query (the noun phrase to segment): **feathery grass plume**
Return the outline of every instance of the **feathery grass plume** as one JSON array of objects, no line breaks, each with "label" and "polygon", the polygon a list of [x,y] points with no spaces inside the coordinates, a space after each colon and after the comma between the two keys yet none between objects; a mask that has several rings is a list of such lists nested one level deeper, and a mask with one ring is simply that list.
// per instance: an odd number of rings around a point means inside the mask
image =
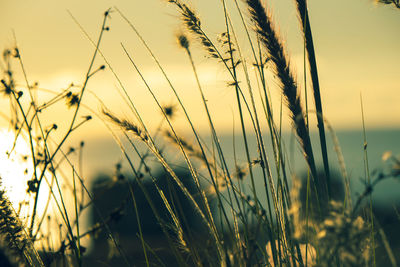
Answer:
[{"label": "feathery grass plume", "polygon": [[299,95],[297,89],[297,85],[293,74],[290,69],[290,65],[281,40],[280,40],[272,22],[271,17],[266,11],[260,0],[246,0],[251,18],[255,25],[255,30],[268,53],[270,60],[273,64],[276,76],[279,78],[281,88],[291,115],[294,127],[299,138],[299,141],[303,149],[304,155],[316,183],[318,183],[318,179],[316,169],[309,133],[305,122],[305,118]]},{"label": "feathery grass plume", "polygon": [[327,187],[329,197],[331,195],[330,184],[330,174],[326,141],[324,121],[319,82],[317,66],[311,27],[309,20],[308,9],[307,4],[307,0],[296,0],[297,11],[299,16],[302,29],[304,37],[305,47],[307,51],[308,61],[310,69],[311,78],[312,82],[314,99],[316,110],[317,118],[321,149],[324,167],[325,174],[327,181]]},{"label": "feathery grass plume", "polygon": [[[189,155],[197,159],[203,163],[203,167],[212,169],[215,174],[214,176],[215,184],[211,184],[211,186],[208,191],[213,193],[209,194],[214,196],[217,192],[225,190],[228,182],[223,172],[214,160],[211,161],[203,155],[202,151],[196,147],[188,141],[181,137],[179,137],[179,140],[168,130],[164,132],[164,136],[169,140],[170,140],[172,144],[177,146],[181,145]],[[210,182],[212,181],[207,181]]]},{"label": "feathery grass plume", "polygon": [[183,33],[179,33],[178,35],[177,33],[177,41],[179,46],[185,49],[189,49],[190,42],[189,41],[187,36]]},{"label": "feathery grass plume", "polygon": [[146,133],[141,129],[137,126],[125,119],[120,119],[113,114],[111,112],[104,109],[103,109],[102,113],[107,116],[110,120],[119,126],[123,129],[129,132],[133,132],[137,137],[144,141],[148,141],[148,137]]},{"label": "feathery grass plume", "polygon": [[164,136],[170,140],[174,145],[179,146],[180,143],[184,149],[192,156],[202,161],[205,165],[209,165],[212,169],[218,172],[218,169],[215,163],[216,162],[211,162],[203,156],[203,154],[200,149],[195,148],[193,144],[181,137],[180,136],[178,140],[170,131],[166,130],[165,132],[164,130]]},{"label": "feathery grass plume", "polygon": [[24,262],[23,251],[25,245],[25,241],[21,224],[15,216],[10,203],[6,196],[4,191],[0,189],[0,223],[1,249],[6,251],[8,258],[12,258],[13,262],[22,264]]},{"label": "feathery grass plume", "polygon": [[[232,39],[234,36],[229,32],[228,31],[221,33],[217,38],[217,40],[221,45],[225,57],[221,60],[227,63],[226,67],[230,69],[234,74],[236,71],[237,66],[242,63],[241,57],[239,59],[235,60],[237,49],[235,48],[235,44]],[[236,78],[233,82],[228,82],[228,86],[237,86],[239,82]],[[239,56],[242,56],[240,54],[239,52]],[[233,31],[232,29],[229,30]]]},{"label": "feathery grass plume", "polygon": [[[193,33],[195,36],[199,38],[202,44],[212,58],[219,58],[219,55],[214,45],[210,40],[205,34],[201,28],[201,24],[200,19],[194,11],[190,7],[183,3],[179,0],[168,0],[168,2],[176,5],[180,12],[182,16],[182,20],[185,25],[189,31]],[[184,48],[188,48],[181,45]]]},{"label": "feathery grass plume", "polygon": [[400,0],[375,0],[376,3],[386,4],[390,5],[393,4],[396,8],[400,9]]},{"label": "feathery grass plume", "polygon": [[[21,222],[15,212],[3,189],[0,189],[0,250],[3,250],[10,261],[21,266],[27,265],[28,266],[44,266],[44,265],[37,252],[34,248],[32,242],[28,238],[24,228]],[[0,186],[1,188],[1,176],[0,178]]]}]

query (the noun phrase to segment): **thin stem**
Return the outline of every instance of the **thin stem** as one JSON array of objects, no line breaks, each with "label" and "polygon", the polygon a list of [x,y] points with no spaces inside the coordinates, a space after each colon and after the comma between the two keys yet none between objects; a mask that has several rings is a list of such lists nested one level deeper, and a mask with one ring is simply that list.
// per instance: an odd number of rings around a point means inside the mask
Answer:
[{"label": "thin stem", "polygon": [[[327,179],[326,183],[329,199],[331,196],[331,186],[329,164],[327,150],[325,129],[323,117],[322,100],[321,102],[320,88],[315,54],[314,45],[312,34],[311,27],[309,20],[308,10],[307,5],[307,0],[296,0],[298,14],[300,18],[303,31],[304,40],[305,44],[305,49],[307,53],[313,89],[315,106],[316,106],[317,118],[318,127],[322,154],[325,173]],[[305,78],[306,80],[306,73]]]},{"label": "thin stem", "polygon": [[371,188],[371,192],[369,194],[369,206],[370,216],[371,230],[370,234],[372,242],[373,260],[373,265],[376,266],[375,242],[374,223],[372,204],[372,195],[371,180],[369,168],[368,154],[367,145],[366,129],[365,125],[364,112],[362,97],[361,92],[360,95],[361,112],[362,118],[363,136],[364,142],[363,146],[364,156],[364,173],[367,180],[368,189],[369,188]]}]

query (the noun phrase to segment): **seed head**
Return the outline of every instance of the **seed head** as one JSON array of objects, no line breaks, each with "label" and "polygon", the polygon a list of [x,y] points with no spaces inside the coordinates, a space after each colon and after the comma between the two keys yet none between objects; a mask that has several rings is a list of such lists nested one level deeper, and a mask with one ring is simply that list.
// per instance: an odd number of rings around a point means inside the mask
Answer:
[{"label": "seed head", "polygon": [[67,105],[68,107],[72,107],[78,105],[79,101],[79,97],[78,94],[73,94],[75,93],[68,92],[66,96]]},{"label": "seed head", "polygon": [[16,58],[20,58],[20,53],[18,48],[15,48],[14,51],[13,55],[15,59]]},{"label": "seed head", "polygon": [[166,105],[162,107],[165,114],[169,119],[173,119],[173,117],[174,117],[176,113],[176,109],[177,109],[175,105],[169,104],[171,105]]},{"label": "seed head", "polygon": [[178,43],[180,46],[181,47],[187,50],[188,49],[190,44],[188,39],[186,35],[182,33],[181,33],[177,35],[177,39]]}]

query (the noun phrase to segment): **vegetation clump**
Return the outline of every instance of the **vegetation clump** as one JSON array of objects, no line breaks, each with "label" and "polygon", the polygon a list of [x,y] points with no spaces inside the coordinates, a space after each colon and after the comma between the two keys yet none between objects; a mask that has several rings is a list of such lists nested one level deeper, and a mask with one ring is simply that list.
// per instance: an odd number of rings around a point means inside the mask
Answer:
[{"label": "vegetation clump", "polygon": [[[365,139],[365,190],[353,201],[350,191],[349,180],[334,132],[324,116],[313,41],[306,0],[295,1],[305,48],[304,63],[309,65],[316,114],[310,114],[303,103],[301,89],[283,39],[279,34],[270,9],[259,0],[231,1],[231,6],[224,0],[219,4],[223,15],[223,31],[215,40],[207,34],[205,24],[189,4],[180,0],[167,0],[181,16],[183,30],[175,37],[187,59],[208,127],[200,130],[189,114],[190,108],[184,101],[158,58],[131,21],[117,7],[105,11],[97,41],[93,41],[76,19],[71,15],[95,49],[81,85],[71,84],[48,99],[37,99],[35,90],[40,90],[37,83],[30,83],[24,67],[22,54],[18,47],[3,52],[1,93],[10,103],[11,111],[8,120],[15,136],[10,155],[15,149],[17,140],[26,139],[30,154],[23,157],[31,166],[26,172],[26,199],[15,211],[4,190],[0,190],[0,250],[9,260],[8,264],[32,266],[89,266],[104,261],[107,265],[122,266],[353,266],[379,266],[377,252],[387,255],[392,266],[397,266],[398,256],[394,254],[382,227],[374,215],[371,195],[376,185],[386,179],[400,176],[400,160],[388,152],[383,156],[388,168],[369,171]],[[109,21],[111,11],[117,13],[128,25],[141,42],[165,78],[174,102],[165,106],[126,47],[122,44],[122,51],[155,103],[162,120],[156,128],[145,120],[120,78],[102,52],[102,40],[110,30]],[[84,142],[66,149],[70,136],[93,119],[99,119],[107,128],[119,147],[124,160],[116,164],[112,175],[100,175],[90,191],[82,169]],[[239,124],[233,126],[233,151],[227,153],[198,70],[196,40],[205,52],[206,60],[223,67],[227,86],[234,94],[233,117],[239,117]],[[101,71],[109,71],[117,81],[120,92],[132,112],[131,116],[122,117],[110,109],[98,98],[101,112],[92,111],[84,105],[89,83]],[[271,101],[271,83],[278,89],[300,148],[306,173],[301,181],[293,171],[282,131],[282,108],[277,112]],[[66,123],[45,121],[42,116],[54,105],[62,105],[71,118]],[[332,133],[341,173],[334,172],[335,164],[328,156],[326,130]],[[183,117],[190,131],[184,137],[174,123],[178,115]],[[312,140],[309,119],[314,115],[320,140]],[[93,217],[90,226],[83,232],[82,217],[89,208]],[[15,82],[14,63],[19,66],[25,85]],[[232,11],[239,15],[240,27],[233,27]],[[84,244],[85,238],[96,242],[89,253]],[[399,7],[398,0],[377,1]],[[320,157],[323,165],[320,170],[316,163]],[[95,66],[100,57],[105,65]],[[239,42],[239,35],[244,38],[246,45]],[[45,195],[45,205],[38,203]],[[241,130],[236,138],[236,126]],[[71,159],[78,156],[78,164]],[[243,149],[236,149],[239,142]]]}]

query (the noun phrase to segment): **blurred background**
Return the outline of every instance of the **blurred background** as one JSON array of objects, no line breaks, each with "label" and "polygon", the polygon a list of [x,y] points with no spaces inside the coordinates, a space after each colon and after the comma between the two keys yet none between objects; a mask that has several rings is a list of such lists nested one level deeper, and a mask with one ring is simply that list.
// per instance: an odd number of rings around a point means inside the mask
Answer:
[{"label": "blurred background", "polygon": [[[30,84],[36,84],[35,96],[40,103],[75,84],[70,89],[77,92],[82,84],[95,48],[80,27],[84,29],[91,39],[96,40],[101,27],[104,12],[109,8],[113,9],[100,49],[127,91],[150,130],[154,132],[163,120],[162,115],[122,48],[122,43],[137,65],[146,80],[163,105],[176,105],[176,101],[165,79],[135,33],[114,8],[118,8],[137,29],[148,44],[164,68],[188,109],[193,122],[206,141],[210,143],[208,123],[189,62],[183,50],[176,44],[176,34],[183,31],[178,12],[164,1],[158,0],[136,1],[76,0],[62,1],[0,0],[0,49],[12,49],[18,45]],[[352,184],[354,198],[363,191],[364,161],[364,141],[361,100],[363,107],[370,169],[385,168],[382,155],[389,150],[395,155],[400,154],[400,88],[398,64],[400,60],[399,43],[400,12],[389,6],[379,6],[368,0],[351,0],[325,1],[309,0],[308,5],[319,71],[323,109],[326,118],[336,132]],[[95,183],[94,178],[103,175],[113,177],[116,164],[121,164],[121,173],[127,172],[129,166],[106,126],[107,122],[101,112],[103,106],[125,118],[134,118],[121,91],[121,87],[108,66],[90,79],[79,116],[93,115],[93,119],[74,132],[64,147],[66,151],[70,147],[79,148],[80,141],[86,144],[81,151],[83,160],[81,170],[87,184]],[[233,146],[237,146],[238,162],[246,162],[241,139],[233,137],[232,132],[240,132],[239,118],[235,105],[235,92],[227,86],[229,77],[223,67],[209,60],[195,40],[190,40],[196,66],[224,150],[230,161],[229,166],[234,167]],[[316,130],[308,75],[304,75],[304,47],[293,0],[272,0],[267,2],[283,37],[301,88],[303,102],[308,95],[311,126]],[[192,0],[191,4],[198,12],[204,28],[211,39],[216,40],[224,30],[223,9],[218,1],[204,0]],[[74,112],[62,102],[41,113],[41,119],[49,124],[57,123],[59,129],[52,135],[55,143],[64,135]],[[286,145],[293,173],[304,173],[304,160],[291,129],[286,111],[283,107],[282,125],[284,132],[283,140]],[[390,180],[378,185],[373,194],[378,204],[387,207],[398,202],[399,181]],[[251,58],[238,14],[233,4],[229,3],[233,23],[238,29],[238,40],[251,65]],[[172,123],[179,133],[191,140],[190,130],[182,113],[178,108]],[[278,121],[281,102],[280,91],[271,78],[270,89],[274,115]],[[0,127],[5,132],[10,130],[8,107],[0,111]],[[332,140],[328,137],[329,159],[337,166],[337,157]],[[21,88],[26,87],[19,65],[15,64],[16,81]],[[182,160],[174,151],[169,157],[178,164]],[[0,154],[8,150],[7,142],[2,140]],[[0,98],[0,106],[9,107],[7,98]],[[78,164],[80,157],[77,153],[71,155],[71,160]],[[94,66],[104,65],[105,61],[98,56]],[[12,178],[8,184],[16,190],[16,179]],[[256,148],[256,141],[253,136],[250,140],[250,146]],[[318,142],[317,132],[312,132],[313,141]],[[7,185],[7,178],[3,171],[3,183]],[[127,151],[134,158],[133,151]]]}]

